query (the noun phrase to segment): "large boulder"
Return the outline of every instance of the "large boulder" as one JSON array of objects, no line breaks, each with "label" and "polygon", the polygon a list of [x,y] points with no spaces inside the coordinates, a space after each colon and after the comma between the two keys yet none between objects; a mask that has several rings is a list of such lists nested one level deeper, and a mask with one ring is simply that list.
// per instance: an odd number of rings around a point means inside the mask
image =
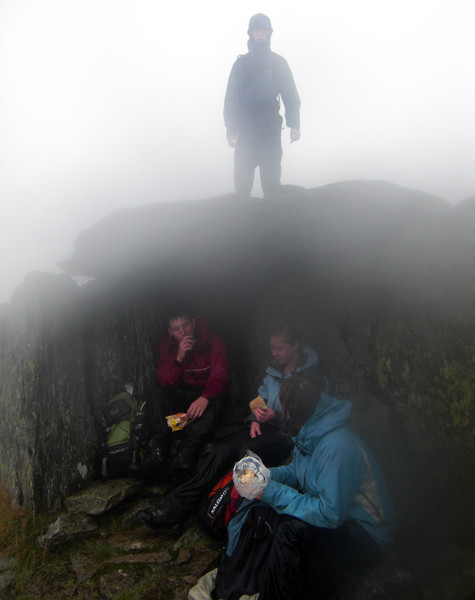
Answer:
[{"label": "large boulder", "polygon": [[8,308],[0,319],[0,478],[14,502],[41,510],[60,508],[64,498],[82,487],[90,478],[94,467],[94,456],[99,440],[101,411],[106,400],[124,389],[125,383],[133,382],[137,394],[151,386],[155,376],[156,329],[161,317],[154,307],[150,315],[145,304],[140,302],[139,314],[135,314],[136,307],[128,294],[126,303],[120,289],[112,294],[94,285],[80,289],[68,275],[31,274],[16,291]]},{"label": "large boulder", "polygon": [[335,395],[353,400],[353,425],[371,444],[389,480],[404,525],[417,527],[473,533],[474,482],[471,476],[474,441],[475,287],[475,228],[471,198],[456,208],[435,197],[385,182],[343,182],[312,190],[287,189],[279,199],[239,201],[233,196],[200,201],[152,205],[116,212],[81,234],[71,257],[60,264],[70,276],[81,275],[96,279],[78,289],[68,276],[37,275],[24,282],[0,316],[0,477],[16,500],[40,508],[55,508],[89,476],[97,437],[95,427],[103,402],[131,381],[140,395],[155,382],[155,355],[158,342],[165,329],[166,308],[178,298],[190,301],[226,339],[235,381],[231,416],[239,417],[256,388],[268,358],[267,328],[273,321],[291,318],[302,326],[307,343],[317,349]]},{"label": "large boulder", "polygon": [[62,495],[66,493],[71,483],[80,481],[84,475],[84,466],[96,443],[95,427],[88,396],[86,358],[83,349],[83,323],[77,287],[69,277],[50,275],[36,276],[32,275],[16,292],[6,312],[0,321],[0,470],[2,483],[7,487],[16,503],[36,507],[54,507],[60,504]]}]

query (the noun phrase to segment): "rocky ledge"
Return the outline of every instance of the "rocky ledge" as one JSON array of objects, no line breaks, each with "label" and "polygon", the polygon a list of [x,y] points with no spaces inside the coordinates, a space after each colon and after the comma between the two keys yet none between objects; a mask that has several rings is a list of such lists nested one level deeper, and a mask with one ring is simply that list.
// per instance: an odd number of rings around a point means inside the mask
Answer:
[{"label": "rocky ledge", "polygon": [[[43,563],[27,580],[18,561],[6,558],[0,559],[0,599],[9,600],[20,597],[25,600],[73,598],[77,599],[134,600],[186,600],[189,590],[203,574],[217,566],[222,544],[205,531],[196,517],[190,518],[184,525],[184,533],[176,539],[159,530],[153,531],[139,523],[135,517],[137,511],[157,505],[168,490],[166,486],[146,486],[134,480],[123,479],[96,483],[65,500],[65,507],[36,541],[46,555]],[[440,544],[422,548],[413,548],[409,554],[403,549],[404,562],[395,551],[378,569],[342,574],[339,584],[341,600],[375,600],[379,599],[410,600],[470,600],[475,589],[475,572],[473,568],[475,548],[464,548],[448,544]]]}]

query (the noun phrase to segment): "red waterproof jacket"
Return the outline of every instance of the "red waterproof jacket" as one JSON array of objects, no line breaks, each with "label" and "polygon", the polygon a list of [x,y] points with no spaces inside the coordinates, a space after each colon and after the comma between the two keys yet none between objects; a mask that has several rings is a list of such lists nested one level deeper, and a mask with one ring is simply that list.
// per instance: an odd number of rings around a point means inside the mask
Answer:
[{"label": "red waterproof jacket", "polygon": [[228,391],[229,373],[226,350],[223,339],[207,329],[206,319],[195,315],[195,335],[197,341],[193,349],[187,355],[182,364],[176,361],[178,342],[169,334],[161,340],[158,350],[157,373],[159,384],[164,387],[178,387],[182,385],[200,388],[204,387],[202,395],[211,400]]}]

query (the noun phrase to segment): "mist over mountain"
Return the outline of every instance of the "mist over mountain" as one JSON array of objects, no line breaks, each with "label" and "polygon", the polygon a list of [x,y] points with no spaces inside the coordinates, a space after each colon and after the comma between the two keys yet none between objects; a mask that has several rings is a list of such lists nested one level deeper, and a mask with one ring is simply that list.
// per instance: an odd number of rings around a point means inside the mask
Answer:
[{"label": "mist over mountain", "polygon": [[240,281],[254,281],[258,286],[260,278],[291,277],[297,272],[306,273],[308,279],[324,276],[341,282],[363,283],[413,298],[430,294],[426,288],[428,278],[454,287],[454,294],[459,293],[462,272],[472,273],[470,249],[474,223],[466,217],[474,203],[469,199],[455,208],[440,198],[392,184],[374,181],[340,182],[312,190],[289,186],[283,189],[282,197],[267,201],[258,199],[242,202],[231,195],[203,201],[151,205],[115,212],[82,233],[78,238],[72,256],[59,264],[70,274],[109,280],[130,278],[131,285],[152,285],[155,278],[172,287],[176,278],[181,286],[221,282],[220,287],[240,287]]}]

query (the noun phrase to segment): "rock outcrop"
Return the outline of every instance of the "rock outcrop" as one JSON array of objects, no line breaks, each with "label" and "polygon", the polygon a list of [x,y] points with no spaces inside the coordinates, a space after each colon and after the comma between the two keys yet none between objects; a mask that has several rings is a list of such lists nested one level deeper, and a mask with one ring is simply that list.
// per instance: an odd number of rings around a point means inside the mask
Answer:
[{"label": "rock outcrop", "polygon": [[32,275],[18,289],[0,317],[0,479],[15,501],[41,510],[55,508],[89,478],[97,439],[96,427],[103,402],[131,381],[140,395],[155,382],[155,349],[165,328],[166,308],[178,298],[188,300],[226,338],[234,375],[232,420],[240,415],[260,379],[267,357],[267,326],[276,319],[294,318],[304,330],[306,341],[318,351],[335,395],[354,401],[354,424],[374,449],[390,483],[403,521],[408,528],[431,526],[434,535],[448,531],[473,534],[474,485],[472,471],[475,420],[473,374],[475,363],[475,207],[471,198],[455,208],[440,199],[383,182],[347,182],[310,190],[290,190],[279,199],[239,202],[232,196],[203,201],[153,205],[114,213],[80,235],[71,258],[61,263],[67,273],[95,278],[79,289],[68,276]]}]

